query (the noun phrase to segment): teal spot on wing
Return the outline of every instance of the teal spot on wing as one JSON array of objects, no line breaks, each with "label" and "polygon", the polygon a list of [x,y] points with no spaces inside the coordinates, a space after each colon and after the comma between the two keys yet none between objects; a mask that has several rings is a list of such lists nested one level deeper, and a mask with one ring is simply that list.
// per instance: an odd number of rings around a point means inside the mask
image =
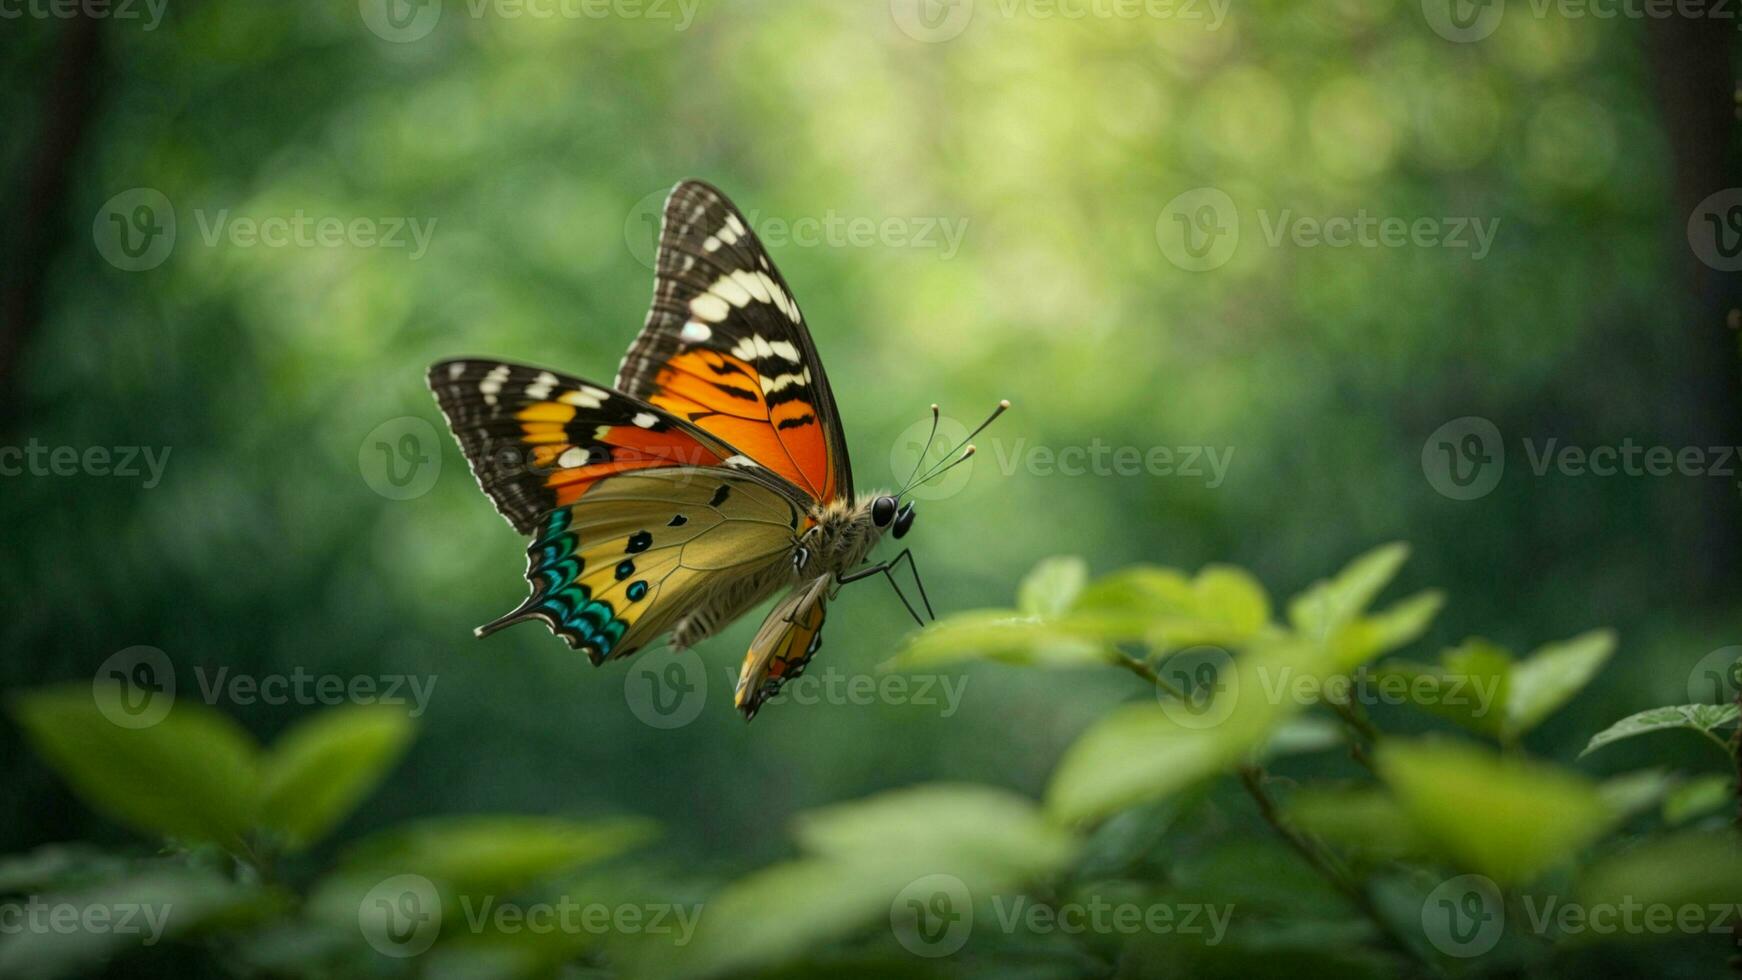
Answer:
[{"label": "teal spot on wing", "polygon": [[573,527],[572,509],[564,508],[551,513],[529,548],[530,561],[527,577],[535,590],[527,605],[545,615],[554,626],[556,632],[587,651],[590,658],[597,662],[607,657],[627,631],[629,624],[617,616],[615,607],[608,601],[594,599],[592,589],[580,580],[586,571],[586,563],[580,556],[582,542]]}]

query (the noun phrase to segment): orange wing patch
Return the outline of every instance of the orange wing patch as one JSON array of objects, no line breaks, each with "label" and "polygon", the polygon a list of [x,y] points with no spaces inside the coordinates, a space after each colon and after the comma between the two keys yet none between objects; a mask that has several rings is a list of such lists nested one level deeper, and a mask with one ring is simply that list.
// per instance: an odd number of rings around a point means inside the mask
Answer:
[{"label": "orange wing patch", "polygon": [[838,492],[824,432],[818,420],[809,368],[773,354],[753,360],[705,347],[695,347],[673,356],[660,366],[647,401],[721,438],[763,466],[781,475],[820,501],[832,500]]}]

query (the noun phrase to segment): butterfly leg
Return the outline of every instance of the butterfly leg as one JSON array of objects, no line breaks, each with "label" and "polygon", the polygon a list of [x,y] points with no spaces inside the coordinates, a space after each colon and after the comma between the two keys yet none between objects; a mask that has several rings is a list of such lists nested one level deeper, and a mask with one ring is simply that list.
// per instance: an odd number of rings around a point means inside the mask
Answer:
[{"label": "butterfly leg", "polygon": [[[881,573],[889,582],[906,609],[920,627],[926,625],[926,621],[920,616],[906,596],[891,572],[892,568],[904,558],[908,561],[910,569],[914,567],[910,549],[905,549],[895,559],[866,566],[841,576],[836,581],[841,585],[849,584]],[[915,579],[919,586],[926,610],[935,618],[915,568]]]},{"label": "butterfly leg", "polygon": [[937,619],[930,602],[911,550],[905,548],[889,563],[891,567],[905,558],[913,576],[928,617],[933,620]]}]

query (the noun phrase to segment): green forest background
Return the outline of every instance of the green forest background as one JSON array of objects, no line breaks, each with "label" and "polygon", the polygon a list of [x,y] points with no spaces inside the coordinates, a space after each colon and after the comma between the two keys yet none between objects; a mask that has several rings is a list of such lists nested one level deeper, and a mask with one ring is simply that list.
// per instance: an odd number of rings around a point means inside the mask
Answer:
[{"label": "green forest background", "polygon": [[[1007,604],[1020,575],[1046,555],[1083,555],[1096,574],[1143,560],[1189,569],[1231,561],[1287,595],[1385,540],[1414,545],[1399,588],[1443,587],[1451,601],[1424,642],[1432,648],[1478,633],[1514,649],[1610,625],[1621,645],[1589,693],[1528,737],[1532,752],[1570,760],[1592,731],[1645,706],[1682,702],[1700,658],[1738,642],[1737,476],[1536,475],[1524,445],[1735,446],[1734,339],[1720,324],[1734,285],[1689,245],[1689,211],[1724,182],[1729,137],[1692,117],[1677,73],[1699,62],[1663,24],[1537,15],[1516,3],[1489,38],[1449,41],[1413,1],[1253,2],[1121,19],[1044,17],[1029,6],[982,2],[957,36],[927,39],[898,3],[703,2],[598,18],[519,17],[450,0],[423,37],[395,39],[356,2],[170,2],[160,25],[111,17],[80,50],[64,20],[0,22],[11,214],[3,444],[168,448],[161,480],[27,474],[3,478],[0,677],[9,691],[89,678],[109,656],[137,644],[164,650],[191,698],[197,673],[415,676],[434,685],[416,744],[321,853],[413,816],[483,812],[653,818],[664,834],[635,860],[685,882],[717,882],[787,856],[794,813],[928,780],[976,781],[1036,796],[1072,738],[1134,692],[1117,673],[950,669],[961,703],[774,703],[747,726],[729,701],[751,620],[705,645],[707,703],[688,725],[654,728],[632,711],[628,664],[594,668],[533,625],[477,641],[470,631],[520,600],[523,545],[474,485],[422,382],[426,365],[450,354],[491,354],[607,382],[642,321],[651,290],[649,217],[674,181],[700,176],[730,193],[754,223],[870,219],[878,233],[771,242],[834,382],[861,486],[890,486],[931,401],[970,425],[1001,396],[1014,401],[964,479],[922,496],[912,544],[939,612]],[[77,802],[8,722],[0,728],[0,852],[74,839],[122,844],[130,836]],[[1493,221],[1492,248],[1272,245],[1265,229],[1282,214]],[[883,584],[866,584],[835,602],[813,675],[874,676],[913,625]],[[431,230],[426,248],[246,244],[213,223],[298,215],[412,221]],[[1461,501],[1437,490],[1422,461],[1435,430],[1469,415],[1489,419],[1504,438],[1505,470],[1491,493]],[[1229,460],[1225,477],[1057,473],[1004,460],[1093,446],[1209,447]],[[173,206],[177,238],[160,265],[134,272],[114,262],[105,209],[134,188],[152,188]],[[1239,245],[1213,269],[1179,261],[1170,201],[1210,186],[1239,209]],[[433,426],[439,476],[409,500],[379,492],[378,443],[423,431],[405,417]],[[1691,735],[1585,759],[1593,775],[1712,751]],[[264,739],[321,708],[216,701]],[[1421,715],[1380,707],[1388,725],[1428,728]]]}]

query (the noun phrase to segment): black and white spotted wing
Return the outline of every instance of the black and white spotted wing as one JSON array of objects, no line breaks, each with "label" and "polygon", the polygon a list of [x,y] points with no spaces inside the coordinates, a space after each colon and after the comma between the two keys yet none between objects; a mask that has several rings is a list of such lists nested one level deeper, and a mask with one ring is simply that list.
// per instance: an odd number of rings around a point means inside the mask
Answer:
[{"label": "black and white spotted wing", "polygon": [[853,500],[851,470],[836,403],[810,334],[790,289],[741,213],[718,189],[691,179],[677,185],[665,204],[653,300],[646,324],[621,364],[617,387],[715,435],[808,493],[816,501]]}]

